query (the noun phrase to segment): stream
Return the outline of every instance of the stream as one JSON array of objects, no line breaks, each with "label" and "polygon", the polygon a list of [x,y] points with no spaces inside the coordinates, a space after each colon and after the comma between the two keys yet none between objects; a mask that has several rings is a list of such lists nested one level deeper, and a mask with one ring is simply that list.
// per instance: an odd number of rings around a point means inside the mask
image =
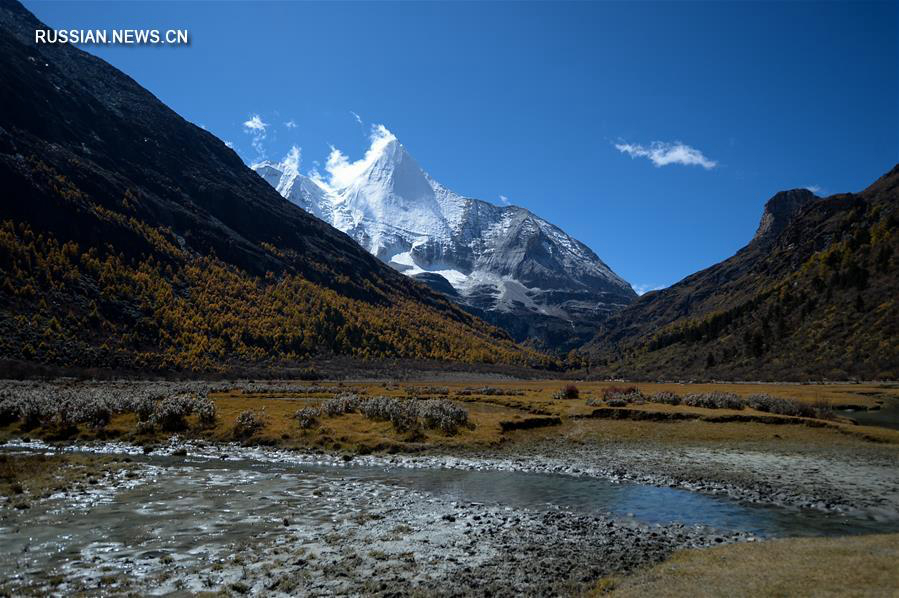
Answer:
[{"label": "stream", "polygon": [[[391,553],[390,530],[410,527],[407,550],[426,552],[431,540],[445,534],[454,548],[457,519],[478,525],[510,513],[525,522],[534,513],[558,513],[602,518],[638,530],[694,528],[707,536],[740,533],[749,538],[870,533],[899,529],[898,525],[806,510],[748,504],[685,490],[611,481],[593,477],[519,472],[272,462],[243,457],[215,458],[200,456],[143,455],[130,453],[141,477],[117,488],[91,488],[37,502],[28,510],[9,510],[0,523],[0,567],[10,587],[57,588],[60,593],[111,583],[110,590],[140,587],[168,593],[183,589],[197,591],[225,581],[237,568],[233,563],[235,551],[267,552],[274,546],[301,547],[319,556],[360,549],[359,544],[378,545],[377,552]],[[219,579],[200,575],[211,567],[220,572]],[[164,576],[167,567],[190,574]],[[324,585],[321,592],[340,591],[343,586]],[[378,532],[369,522],[375,521],[384,528]],[[395,543],[399,551],[405,543],[402,538]],[[337,540],[322,540],[335,532]],[[485,546],[483,558],[492,553]]]}]

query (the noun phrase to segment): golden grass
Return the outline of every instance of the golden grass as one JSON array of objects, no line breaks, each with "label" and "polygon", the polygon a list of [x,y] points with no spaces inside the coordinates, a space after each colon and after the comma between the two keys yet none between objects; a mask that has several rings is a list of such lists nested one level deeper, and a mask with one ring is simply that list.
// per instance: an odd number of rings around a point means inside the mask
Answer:
[{"label": "golden grass", "polygon": [[734,393],[742,397],[754,394],[766,393],[783,398],[794,399],[808,403],[825,402],[833,406],[854,405],[873,406],[882,395],[899,399],[899,388],[888,388],[882,385],[876,384],[777,384],[770,383],[740,384],[728,383],[718,384],[637,383],[636,385],[644,394],[665,391],[681,394],[708,392],[714,391]]},{"label": "golden grass", "polygon": [[[809,403],[821,401],[834,405],[844,405],[848,404],[872,406],[885,397],[899,398],[899,386],[880,384],[807,384],[765,383],[664,383],[583,381],[573,382],[579,389],[583,399],[588,392],[598,397],[602,395],[602,390],[611,386],[635,386],[645,394],[652,394],[663,391],[671,392],[682,395],[715,391],[722,392],[731,392],[742,397],[754,394],[767,393],[778,397],[798,400]],[[525,390],[528,398],[550,400],[553,393],[571,382],[562,380],[539,381],[503,381],[483,383],[458,382],[438,385],[448,387],[452,391],[464,387],[489,385],[497,388]],[[409,385],[428,384],[425,382],[408,382]],[[523,397],[508,397],[512,399]]]},{"label": "golden grass", "polygon": [[487,446],[499,442],[502,436],[500,425],[501,421],[523,417],[506,409],[474,403],[466,403],[470,419],[475,425],[473,429],[461,429],[457,435],[447,436],[434,430],[424,430],[424,437],[411,439],[394,431],[390,423],[370,420],[359,414],[349,414],[331,418],[322,417],[320,427],[302,431],[293,416],[298,409],[309,406],[317,406],[322,400],[298,400],[235,396],[215,397],[219,419],[218,424],[210,434],[211,439],[230,440],[235,419],[241,411],[248,409],[265,414],[266,427],[257,435],[259,440],[290,446],[312,446],[336,450],[364,451],[375,450],[417,449],[422,447]]},{"label": "golden grass", "polygon": [[693,598],[697,596],[757,597],[768,596],[899,596],[899,534],[888,534],[835,538],[812,538],[773,540],[757,543],[736,544],[711,548],[679,551],[662,563],[624,578],[607,578],[600,581],[594,595],[610,595],[614,597],[659,596]]},{"label": "golden grass", "polygon": [[[298,408],[317,404],[328,395],[311,395],[310,400],[288,400],[283,394],[226,394],[214,396],[222,419],[215,435],[226,439],[229,424],[242,409],[260,410],[265,407],[270,423],[261,435],[265,438],[283,444],[345,450],[405,450],[422,448],[494,446],[507,440],[524,441],[564,438],[582,442],[635,442],[692,443],[729,445],[736,442],[847,445],[869,441],[899,444],[899,432],[881,428],[825,422],[826,428],[814,428],[807,425],[775,425],[748,422],[716,423],[697,420],[662,422],[594,419],[579,419],[591,414],[595,408],[586,404],[587,397],[601,398],[603,390],[612,384],[599,382],[577,383],[581,397],[576,400],[553,400],[553,394],[570,382],[554,381],[453,382],[439,383],[416,381],[403,384],[365,383],[345,385],[346,390],[363,393],[367,396],[405,397],[407,387],[435,385],[448,388],[450,398],[464,404],[475,427],[450,437],[431,431],[415,442],[405,442],[386,422],[373,422],[357,414],[322,419],[321,430],[301,431],[291,417]],[[858,392],[897,392],[872,386],[852,385],[724,385],[636,384],[643,393],[652,393],[665,390],[682,394],[715,390],[733,392],[744,396],[760,392],[812,402],[820,400],[841,401],[874,401],[871,397]],[[750,410],[712,410],[679,405],[647,404],[631,408],[662,413],[688,413],[706,417],[768,415]],[[563,423],[558,426],[502,433],[501,422],[521,420],[544,415],[560,416]],[[485,386],[524,393],[520,395],[458,395],[460,389]],[[804,421],[785,417],[786,421]]]},{"label": "golden grass", "polygon": [[56,491],[64,490],[77,483],[90,484],[92,480],[96,482],[105,475],[118,470],[125,465],[120,458],[109,456],[83,455],[58,455],[0,454],[0,496],[7,496],[21,501],[28,498],[45,497]]},{"label": "golden grass", "polygon": [[[872,444],[860,436],[831,429],[812,428],[798,425],[777,426],[759,423],[712,423],[700,420],[691,420],[667,422],[608,419],[588,419],[584,420],[563,420],[563,426],[513,432],[506,435],[509,441],[522,443],[548,441],[559,439],[580,444],[589,444],[599,446],[603,444],[656,444],[676,446],[701,446],[709,448],[733,448],[738,446],[763,450],[782,448],[815,447],[843,447],[847,449]],[[886,442],[899,446],[899,434],[885,429]]]}]

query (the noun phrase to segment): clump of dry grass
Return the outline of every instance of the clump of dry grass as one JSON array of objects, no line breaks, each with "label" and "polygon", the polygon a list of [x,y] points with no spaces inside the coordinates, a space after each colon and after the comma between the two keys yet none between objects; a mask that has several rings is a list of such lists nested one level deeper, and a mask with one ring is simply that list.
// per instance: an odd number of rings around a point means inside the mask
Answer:
[{"label": "clump of dry grass", "polygon": [[649,401],[654,403],[671,405],[676,406],[681,404],[682,400],[680,396],[674,393],[665,391],[661,391],[651,395],[650,394]]},{"label": "clump of dry grass", "polygon": [[381,396],[362,400],[353,397],[333,399],[323,404],[322,413],[332,418],[348,413],[357,412],[374,421],[389,421],[397,433],[415,432],[420,427],[437,430],[446,435],[455,435],[461,427],[468,425],[468,411],[445,399],[418,400]]},{"label": "clump of dry grass", "polygon": [[298,421],[300,428],[305,429],[313,428],[318,426],[320,422],[319,419],[321,415],[321,410],[313,407],[307,407],[297,411],[294,416]]},{"label": "clump of dry grass", "polygon": [[578,399],[580,396],[580,392],[577,386],[573,384],[566,384],[560,391],[556,392],[553,396],[554,399],[561,400],[565,399],[574,400]]},{"label": "clump of dry grass", "polygon": [[417,415],[423,419],[425,429],[436,429],[447,435],[455,435],[461,427],[468,425],[468,411],[446,400],[430,400],[419,406]]},{"label": "clump of dry grass", "polygon": [[703,393],[692,393],[685,396],[682,401],[684,405],[710,409],[730,409],[739,410],[743,409],[745,405],[743,400],[736,394],[728,392],[720,392],[715,391]]},{"label": "clump of dry grass", "polygon": [[321,413],[329,417],[336,417],[341,415],[355,412],[358,408],[360,399],[354,393],[343,393],[334,398],[326,400],[321,407]]},{"label": "clump of dry grass", "polygon": [[476,395],[485,396],[524,396],[525,392],[520,389],[511,389],[488,386],[482,387],[466,387],[461,389],[456,392],[456,395],[461,396],[472,396]]},{"label": "clump of dry grass", "polygon": [[207,396],[202,396],[197,399],[194,407],[194,411],[197,416],[199,424],[203,427],[210,428],[215,426],[217,415],[217,410],[214,402]]},{"label": "clump of dry grass", "polygon": [[603,389],[602,394],[603,400],[607,401],[610,399],[619,398],[622,396],[626,396],[638,394],[640,393],[636,386],[611,386]]},{"label": "clump of dry grass", "polygon": [[189,396],[183,395],[177,395],[175,396],[166,398],[156,404],[153,415],[150,420],[152,424],[159,427],[162,431],[175,432],[184,430],[187,426],[186,418],[193,413],[194,407],[194,402]]},{"label": "clump of dry grass", "polygon": [[[742,397],[733,392],[712,391],[697,393],[690,393],[682,397],[670,391],[662,391],[647,395],[641,392],[635,386],[623,387],[612,386],[604,389],[602,394],[604,403],[613,407],[621,407],[631,404],[657,403],[675,406],[680,405],[697,408],[742,410],[748,408],[779,415],[827,419],[833,419],[833,409],[827,401],[817,401],[813,404],[796,400],[777,397],[764,393],[754,394],[747,397]],[[587,400],[587,405],[596,406],[600,402],[592,398]]]},{"label": "clump of dry grass", "polygon": [[235,438],[240,439],[245,439],[250,438],[265,427],[265,419],[264,408],[261,414],[249,409],[241,412],[236,419],[233,433]]}]

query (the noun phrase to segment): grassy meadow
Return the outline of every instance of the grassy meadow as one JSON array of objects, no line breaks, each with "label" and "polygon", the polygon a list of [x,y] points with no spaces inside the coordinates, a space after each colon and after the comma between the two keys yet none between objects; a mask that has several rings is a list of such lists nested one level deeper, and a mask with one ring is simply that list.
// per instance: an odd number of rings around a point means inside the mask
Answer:
[{"label": "grassy meadow", "polygon": [[[608,387],[635,386],[644,396],[664,392],[685,396],[694,393],[732,393],[741,397],[762,393],[811,405],[876,409],[885,401],[899,400],[899,388],[890,385],[694,384],[670,384],[508,380],[485,383],[424,381],[397,383],[372,381],[294,384],[259,383],[212,386],[207,396],[215,405],[215,421],[201,426],[196,415],[188,415],[180,435],[211,441],[241,441],[245,443],[354,453],[391,452],[492,447],[511,442],[543,441],[558,438],[581,442],[658,442],[708,444],[771,441],[838,444],[873,442],[899,444],[899,431],[877,427],[856,425],[838,414],[822,419],[763,413],[748,407],[733,409],[641,402],[613,407],[603,398]],[[448,401],[467,410],[468,424],[451,435],[435,429],[398,430],[391,422],[371,419],[358,412],[318,417],[313,426],[303,429],[294,415],[303,408],[316,409],[328,400],[350,392],[364,401],[377,396]],[[28,426],[21,421],[0,426],[0,439],[25,436],[54,440],[122,439],[145,445],[164,440],[170,432],[141,426],[137,413],[114,413],[103,427],[76,425],[62,430],[53,425]],[[250,434],[234,434],[239,415],[250,410],[262,425]],[[557,398],[561,390],[573,384],[578,398]]]},{"label": "grassy meadow", "polygon": [[853,597],[896,596],[899,591],[899,533],[835,538],[792,538],[679,551],[663,562],[647,569],[622,578],[611,577],[600,580],[593,595],[620,598],[648,596],[691,597],[698,595],[741,597],[774,596],[828,596]]}]

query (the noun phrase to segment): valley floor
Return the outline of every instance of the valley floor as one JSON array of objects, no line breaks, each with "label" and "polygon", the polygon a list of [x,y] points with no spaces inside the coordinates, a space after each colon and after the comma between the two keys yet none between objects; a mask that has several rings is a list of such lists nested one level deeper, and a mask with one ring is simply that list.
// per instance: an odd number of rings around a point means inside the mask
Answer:
[{"label": "valley floor", "polygon": [[[218,410],[215,426],[201,426],[192,419],[178,435],[140,429],[134,415],[118,414],[102,429],[79,426],[62,433],[51,424],[25,429],[22,421],[0,426],[0,526],[4,531],[1,594],[195,592],[290,594],[579,594],[591,592],[629,595],[704,591],[713,595],[882,595],[899,586],[899,574],[884,564],[895,558],[899,535],[899,430],[853,424],[839,408],[828,420],[771,415],[750,409],[709,409],[647,402],[611,407],[602,397],[608,383],[577,383],[578,399],[552,398],[568,381],[452,381],[440,382],[227,383],[207,389]],[[442,398],[467,409],[471,425],[450,436],[428,428],[411,435],[356,412],[319,418],[315,426],[301,430],[293,413],[350,391],[363,399],[375,396]],[[888,385],[766,386],[731,385],[721,389],[743,395],[765,392],[794,400],[888,412],[899,399],[899,390]],[[249,437],[234,439],[237,416],[248,409],[259,413],[264,426]],[[116,393],[135,391],[134,383],[109,383]],[[677,386],[679,395],[720,389]],[[672,387],[637,384],[645,395]],[[751,585],[747,580],[755,568],[766,572]],[[103,538],[91,536],[91,528],[106,525]],[[773,537],[822,536],[802,539],[756,541]],[[166,392],[197,391],[173,385]]]}]

